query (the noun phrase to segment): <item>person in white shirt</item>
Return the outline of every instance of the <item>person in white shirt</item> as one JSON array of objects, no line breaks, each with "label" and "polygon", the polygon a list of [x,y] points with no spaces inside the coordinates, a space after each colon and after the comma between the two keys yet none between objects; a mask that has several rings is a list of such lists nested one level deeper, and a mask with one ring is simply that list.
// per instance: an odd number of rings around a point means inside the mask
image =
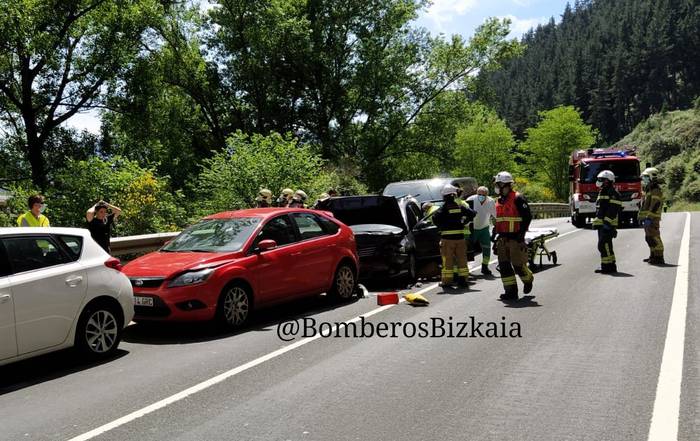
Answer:
[{"label": "person in white shirt", "polygon": [[467,200],[477,214],[473,221],[474,231],[472,238],[473,243],[480,245],[482,250],[482,274],[486,276],[493,275],[488,267],[490,262],[491,250],[491,236],[490,231],[491,219],[496,220],[496,208],[495,203],[488,195],[488,187],[482,186],[477,189],[477,194],[470,196]]}]

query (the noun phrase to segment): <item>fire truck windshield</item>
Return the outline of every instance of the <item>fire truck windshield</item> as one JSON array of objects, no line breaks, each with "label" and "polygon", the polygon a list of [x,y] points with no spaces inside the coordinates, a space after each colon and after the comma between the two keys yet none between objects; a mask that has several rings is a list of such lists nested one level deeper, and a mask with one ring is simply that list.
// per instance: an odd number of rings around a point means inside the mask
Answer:
[{"label": "fire truck windshield", "polygon": [[596,177],[601,171],[610,170],[616,175],[616,182],[639,182],[641,179],[639,162],[635,160],[618,160],[616,161],[593,161],[589,162],[585,161],[581,161],[580,178],[580,182],[585,183],[592,183],[596,181]]}]

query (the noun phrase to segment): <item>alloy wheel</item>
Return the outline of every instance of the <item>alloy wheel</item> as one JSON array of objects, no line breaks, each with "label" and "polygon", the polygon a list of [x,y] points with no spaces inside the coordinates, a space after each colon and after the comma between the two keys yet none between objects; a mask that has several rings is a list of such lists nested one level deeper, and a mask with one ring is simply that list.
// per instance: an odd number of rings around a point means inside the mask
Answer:
[{"label": "alloy wheel", "polygon": [[223,310],[225,319],[228,324],[236,326],[240,325],[246,321],[249,313],[249,298],[245,289],[239,286],[234,286],[227,291],[224,300]]},{"label": "alloy wheel", "polygon": [[93,313],[88,320],[85,329],[85,340],[90,350],[97,354],[103,354],[110,351],[114,346],[118,338],[118,322],[114,315],[108,310],[101,309]]},{"label": "alloy wheel", "polygon": [[343,266],[338,269],[336,277],[336,290],[338,297],[344,299],[348,299],[352,297],[355,287],[355,283],[354,274],[351,268],[347,266]]}]

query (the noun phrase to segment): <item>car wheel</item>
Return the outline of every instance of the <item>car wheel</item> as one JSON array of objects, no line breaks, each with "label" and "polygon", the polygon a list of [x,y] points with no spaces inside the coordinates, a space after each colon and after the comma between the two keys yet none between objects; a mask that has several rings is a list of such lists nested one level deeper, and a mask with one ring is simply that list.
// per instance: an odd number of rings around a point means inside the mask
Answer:
[{"label": "car wheel", "polygon": [[117,349],[121,339],[122,325],[116,308],[107,304],[98,304],[94,305],[90,305],[82,314],[76,329],[76,347],[85,355],[89,357],[107,357],[114,353]]},{"label": "car wheel", "polygon": [[218,318],[220,323],[225,326],[231,328],[237,328],[246,323],[250,315],[251,307],[251,296],[249,290],[244,286],[240,284],[233,284],[226,287],[220,298],[218,306]]},{"label": "car wheel", "polygon": [[336,271],[330,293],[332,297],[341,300],[349,300],[354,295],[357,285],[354,269],[348,264],[345,263],[340,265]]}]

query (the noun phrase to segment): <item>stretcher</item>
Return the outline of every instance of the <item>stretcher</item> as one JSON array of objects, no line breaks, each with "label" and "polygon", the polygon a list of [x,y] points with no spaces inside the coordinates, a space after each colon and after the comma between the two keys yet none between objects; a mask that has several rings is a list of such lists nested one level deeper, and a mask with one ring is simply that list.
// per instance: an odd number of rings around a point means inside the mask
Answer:
[{"label": "stretcher", "polygon": [[556,251],[550,251],[546,246],[546,241],[559,236],[558,229],[554,228],[533,228],[528,230],[525,236],[525,242],[528,248],[528,260],[530,265],[534,266],[536,257],[539,257],[539,268],[543,266],[542,261],[545,256],[550,263],[557,264],[557,255]]}]

